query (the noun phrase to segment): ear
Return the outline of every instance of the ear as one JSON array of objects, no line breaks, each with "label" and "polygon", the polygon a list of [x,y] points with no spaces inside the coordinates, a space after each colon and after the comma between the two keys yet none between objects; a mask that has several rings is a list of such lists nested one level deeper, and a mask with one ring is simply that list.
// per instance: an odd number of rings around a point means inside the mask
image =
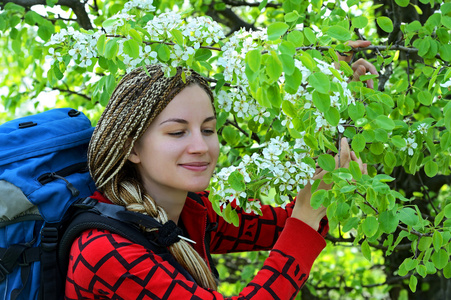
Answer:
[{"label": "ear", "polygon": [[[139,152],[137,150],[137,145],[136,142],[131,150],[130,154],[128,158],[128,160],[132,162],[133,163],[137,164],[141,162],[140,159]],[[127,148],[130,142],[131,141],[128,141],[127,146]]]}]

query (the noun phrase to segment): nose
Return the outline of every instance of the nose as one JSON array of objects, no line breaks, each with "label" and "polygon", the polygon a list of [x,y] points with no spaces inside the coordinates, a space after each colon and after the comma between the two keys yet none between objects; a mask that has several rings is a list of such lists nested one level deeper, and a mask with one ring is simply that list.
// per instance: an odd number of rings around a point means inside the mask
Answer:
[{"label": "nose", "polygon": [[204,136],[200,131],[190,135],[189,143],[187,149],[190,154],[203,154],[205,153],[210,149],[206,140],[207,136]]}]

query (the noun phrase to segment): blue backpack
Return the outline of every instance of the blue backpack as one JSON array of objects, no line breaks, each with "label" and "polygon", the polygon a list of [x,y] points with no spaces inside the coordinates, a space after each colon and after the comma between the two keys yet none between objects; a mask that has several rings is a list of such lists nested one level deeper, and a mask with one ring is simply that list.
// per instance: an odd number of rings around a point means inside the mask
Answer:
[{"label": "blue backpack", "polygon": [[[95,192],[95,185],[89,174],[87,166],[87,149],[93,130],[88,118],[79,111],[70,108],[51,110],[43,113],[14,120],[0,125],[0,299],[11,300],[29,300],[33,299],[56,300],[64,298],[64,288],[70,249],[74,240],[85,230],[94,228],[108,231],[118,234],[159,254],[187,278],[193,280],[190,275],[175,260],[165,247],[161,245],[155,237],[144,235],[140,227],[158,228],[163,225],[149,216],[126,210],[121,206],[99,202],[89,197]],[[207,255],[212,267],[214,265],[211,256],[207,248]],[[191,193],[190,197],[202,203],[196,194]],[[205,234],[206,245],[209,245],[210,234]],[[214,275],[218,276],[217,270],[213,268]]]},{"label": "blue backpack", "polygon": [[41,269],[41,258],[47,254],[42,245],[52,245],[55,241],[55,228],[46,228],[44,224],[59,224],[66,212],[73,202],[82,197],[90,196],[95,190],[95,185],[89,174],[87,166],[87,149],[93,129],[88,118],[77,110],[68,108],[64,109],[56,109],[4,123],[0,127],[0,299],[38,299],[42,279],[51,279],[41,277],[46,271]]}]

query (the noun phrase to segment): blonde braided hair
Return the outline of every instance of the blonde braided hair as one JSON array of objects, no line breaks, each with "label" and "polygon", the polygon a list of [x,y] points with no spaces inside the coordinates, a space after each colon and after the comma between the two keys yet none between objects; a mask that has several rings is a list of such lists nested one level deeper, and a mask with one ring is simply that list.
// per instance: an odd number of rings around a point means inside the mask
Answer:
[{"label": "blonde braided hair", "polygon": [[[196,84],[205,90],[213,103],[213,95],[206,80],[200,75],[193,71],[186,72],[184,81],[182,77],[183,70],[179,68],[175,76],[166,78],[159,65],[146,66],[147,71],[141,67],[124,76],[114,91],[109,102],[101,116],[92,136],[88,151],[88,161],[90,172],[98,188],[109,199],[116,204],[124,206],[129,210],[138,212],[152,216],[164,225],[168,220],[167,214],[162,207],[158,206],[142,185],[138,172],[128,158],[136,142],[144,133],[155,118],[182,89],[192,84]],[[204,288],[217,289],[216,281],[203,258],[184,240],[180,240],[167,248],[180,264],[188,271],[198,284]]]}]

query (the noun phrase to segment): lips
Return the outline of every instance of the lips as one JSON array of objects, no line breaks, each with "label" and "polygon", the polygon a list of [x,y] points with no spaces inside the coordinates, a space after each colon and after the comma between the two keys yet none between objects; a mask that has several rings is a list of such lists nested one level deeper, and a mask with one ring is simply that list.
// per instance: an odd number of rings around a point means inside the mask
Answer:
[{"label": "lips", "polygon": [[180,164],[180,166],[191,171],[200,172],[207,170],[209,163],[207,162],[189,162],[191,163],[186,163]]}]

